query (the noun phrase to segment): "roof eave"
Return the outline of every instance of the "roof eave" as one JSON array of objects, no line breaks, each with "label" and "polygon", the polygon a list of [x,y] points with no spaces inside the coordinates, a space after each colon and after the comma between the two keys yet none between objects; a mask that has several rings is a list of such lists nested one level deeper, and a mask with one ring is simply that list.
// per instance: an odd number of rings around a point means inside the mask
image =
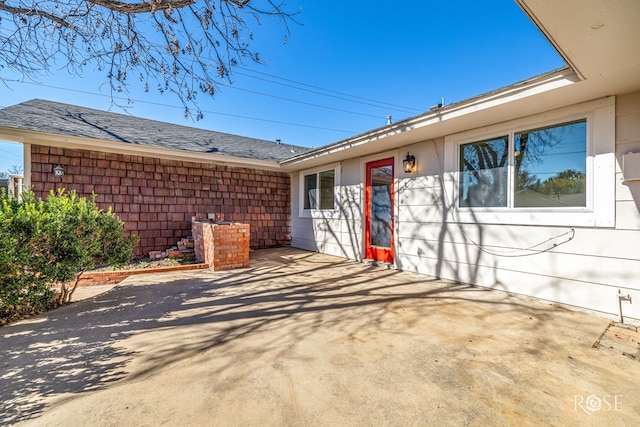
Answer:
[{"label": "roof eave", "polygon": [[[288,170],[294,170],[303,168],[314,160],[325,158],[329,161],[340,160],[333,158],[339,153],[361,146],[382,140],[386,140],[385,149],[390,149],[416,142],[400,136],[419,129],[429,129],[433,131],[420,133],[419,138],[443,136],[447,134],[468,130],[468,121],[470,117],[500,106],[507,104],[538,94],[576,83],[580,79],[568,66],[563,68],[493,91],[432,111],[332,144],[280,161],[281,165]],[[475,127],[483,124],[474,124]],[[397,144],[392,143],[397,140]]]},{"label": "roof eave", "polygon": [[0,140],[62,148],[66,148],[82,150],[91,150],[119,154],[160,158],[168,160],[189,161],[194,162],[254,168],[273,171],[283,171],[277,160],[262,160],[210,153],[197,152],[193,151],[111,141],[55,134],[0,126]]}]

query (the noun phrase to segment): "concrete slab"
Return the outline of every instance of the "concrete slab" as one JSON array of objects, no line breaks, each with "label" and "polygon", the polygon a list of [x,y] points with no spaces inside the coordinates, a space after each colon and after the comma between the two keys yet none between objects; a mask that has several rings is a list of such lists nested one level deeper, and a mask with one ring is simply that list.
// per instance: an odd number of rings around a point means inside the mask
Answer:
[{"label": "concrete slab", "polygon": [[94,297],[95,296],[101,294],[114,288],[117,285],[93,285],[89,286],[78,286],[72,295],[71,301],[76,302]]},{"label": "concrete slab", "polygon": [[1,423],[35,426],[112,426],[135,425],[246,426],[479,425],[602,425],[640,425],[639,362],[616,354],[591,347],[607,328],[611,320],[530,299],[352,262],[339,258],[290,249],[254,251],[250,268],[219,272],[204,270],[135,276],[111,290],[23,322],[0,328],[0,405]]}]

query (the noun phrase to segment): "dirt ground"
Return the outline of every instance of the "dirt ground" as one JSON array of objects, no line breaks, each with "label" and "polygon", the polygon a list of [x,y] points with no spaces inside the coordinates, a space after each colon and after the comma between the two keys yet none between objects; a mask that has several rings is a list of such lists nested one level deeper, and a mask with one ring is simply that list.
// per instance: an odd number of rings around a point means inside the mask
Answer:
[{"label": "dirt ground", "polygon": [[377,425],[491,426],[640,425],[639,362],[615,347],[593,347],[610,325],[610,319],[500,292],[440,281],[426,276],[379,268],[328,256],[291,249],[254,251],[250,268],[223,272],[200,270],[131,277],[114,289],[49,313],[0,329],[1,423],[40,426],[154,426],[161,425],[226,426],[348,426]]}]

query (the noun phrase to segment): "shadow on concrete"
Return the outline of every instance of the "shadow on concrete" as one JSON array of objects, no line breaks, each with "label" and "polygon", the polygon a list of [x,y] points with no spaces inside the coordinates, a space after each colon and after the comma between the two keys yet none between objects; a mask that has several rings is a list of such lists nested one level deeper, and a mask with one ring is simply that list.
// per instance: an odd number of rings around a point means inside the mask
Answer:
[{"label": "shadow on concrete", "polygon": [[[463,284],[447,283],[423,276],[375,267],[342,259],[290,249],[258,251],[253,256],[251,268],[227,272],[198,271],[136,277],[109,292],[1,329],[0,377],[3,384],[0,393],[0,411],[3,415],[3,423],[10,424],[37,417],[48,406],[47,399],[54,398],[58,402],[74,395],[103,389],[119,381],[132,381],[152,375],[193,356],[255,334],[268,334],[269,338],[253,351],[285,355],[300,340],[322,328],[331,327],[346,335],[378,328],[395,328],[394,333],[403,334],[403,324],[390,322],[390,315],[410,306],[418,315],[402,322],[424,321],[431,318],[454,326],[459,321],[487,324],[495,315],[513,312],[527,321],[532,332],[552,319],[548,305],[535,306],[520,298]],[[127,346],[126,339],[148,333],[147,345]],[[464,319],[457,319],[456,314],[462,309],[468,314]],[[537,346],[545,346],[544,337],[539,337]],[[449,305],[455,310],[447,314]],[[129,368],[135,358],[135,368]]]}]

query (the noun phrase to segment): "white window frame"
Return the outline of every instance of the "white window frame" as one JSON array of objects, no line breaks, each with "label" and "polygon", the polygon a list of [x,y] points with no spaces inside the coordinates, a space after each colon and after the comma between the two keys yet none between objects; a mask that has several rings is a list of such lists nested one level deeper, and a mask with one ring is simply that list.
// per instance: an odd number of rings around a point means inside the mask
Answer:
[{"label": "white window frame", "polygon": [[[445,189],[451,214],[449,218],[450,222],[523,225],[615,227],[615,97],[609,97],[598,100],[563,108],[542,114],[456,134],[445,137]],[[586,207],[568,207],[564,208],[552,207],[513,207],[513,188],[514,184],[513,169],[514,160],[513,155],[514,133],[544,127],[558,125],[585,118],[587,123],[587,149],[586,164],[587,186],[587,200]],[[508,207],[459,207],[459,200],[459,155],[461,145],[485,140],[508,135],[509,141],[509,177],[508,184],[509,200]]]},{"label": "white window frame", "polygon": [[[330,218],[336,216],[339,212],[340,168],[340,164],[332,164],[299,172],[299,213],[300,217],[320,218]],[[334,205],[333,209],[305,209],[304,205],[305,195],[305,177],[314,174],[318,177],[321,172],[325,172],[328,171],[334,171]]]}]

